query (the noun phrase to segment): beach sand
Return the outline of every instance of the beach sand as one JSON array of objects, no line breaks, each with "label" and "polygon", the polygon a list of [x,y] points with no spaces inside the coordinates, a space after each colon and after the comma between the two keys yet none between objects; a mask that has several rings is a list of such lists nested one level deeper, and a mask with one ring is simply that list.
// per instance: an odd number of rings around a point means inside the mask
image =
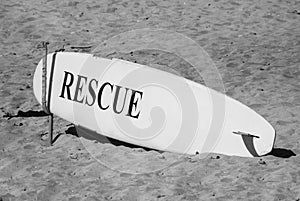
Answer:
[{"label": "beach sand", "polygon": [[[26,1],[2,0],[0,4],[0,45],[0,126],[0,200],[87,200],[238,200],[300,200],[300,57],[300,1],[227,1],[223,0],[207,1],[99,1],[92,0],[82,1],[60,0],[44,1],[30,0]],[[54,135],[59,136],[51,147],[47,146],[48,120],[34,96],[32,86],[33,74],[37,64],[44,55],[44,50],[40,47],[41,41],[49,41],[49,52],[61,49],[71,51],[92,52],[94,47],[118,34],[138,28],[161,28],[183,34],[200,44],[213,60],[222,78],[226,94],[238,100],[258,112],[273,125],[277,134],[274,151],[269,155],[258,158],[248,158],[211,154],[203,159],[197,155],[191,156],[130,147],[124,145],[118,146],[108,143],[98,143],[77,137],[72,125],[58,117],[54,118]],[[166,69],[171,68],[188,78],[200,82],[204,81],[195,75],[189,66],[175,56],[164,52],[152,50],[129,52],[120,52],[118,44],[112,44],[110,52],[100,49],[97,55],[109,58],[114,57],[121,58]],[[75,48],[79,46],[92,46],[85,48]]]}]

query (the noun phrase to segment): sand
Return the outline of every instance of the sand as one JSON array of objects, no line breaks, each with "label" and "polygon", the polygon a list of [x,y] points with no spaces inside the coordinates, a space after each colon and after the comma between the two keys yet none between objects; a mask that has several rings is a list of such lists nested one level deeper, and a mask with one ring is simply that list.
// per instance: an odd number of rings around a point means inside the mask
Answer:
[{"label": "sand", "polygon": [[[227,1],[223,0],[207,1],[102,1],[87,0],[83,2],[67,0],[40,1],[34,0],[23,1],[9,0],[1,0],[0,5],[0,22],[1,26],[0,39],[1,48],[0,53],[0,121],[1,127],[0,138],[0,200],[171,200],[300,200],[300,91],[300,1]],[[124,145],[118,146],[108,143],[97,143],[77,137],[71,124],[55,116],[54,135],[58,137],[53,146],[47,147],[48,125],[47,120],[33,94],[32,87],[33,72],[44,52],[40,45],[41,41],[50,41],[49,51],[59,50],[91,52],[100,43],[120,33],[139,28],[163,28],[186,35],[201,45],[213,60],[222,78],[226,94],[240,101],[255,110],[270,122],[276,130],[277,134],[274,151],[269,155],[258,158],[245,158],[215,154],[211,154],[203,159],[198,156],[190,156],[129,147]],[[167,53],[156,51],[119,52],[117,45],[112,47],[113,52],[99,51],[99,55],[105,57],[116,57],[165,68],[173,68],[187,78],[202,82],[181,60]],[[83,49],[76,46],[92,46]],[[96,149],[88,149],[89,145]]]}]

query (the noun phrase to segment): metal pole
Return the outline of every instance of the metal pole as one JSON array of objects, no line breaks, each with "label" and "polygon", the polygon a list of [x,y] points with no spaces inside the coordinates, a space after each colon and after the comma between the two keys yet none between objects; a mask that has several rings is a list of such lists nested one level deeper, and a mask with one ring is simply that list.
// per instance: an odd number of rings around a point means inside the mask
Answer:
[{"label": "metal pole", "polygon": [[50,43],[46,42],[42,42],[42,45],[45,49],[45,55],[43,61],[43,65],[42,78],[43,82],[42,83],[42,106],[45,113],[49,114],[49,111],[47,107],[47,102],[46,98],[47,92],[47,58],[48,50],[47,45]]},{"label": "metal pole", "polygon": [[45,49],[45,56],[43,62],[42,83],[42,106],[45,113],[49,115],[48,119],[49,125],[49,129],[48,134],[49,132],[48,141],[48,146],[52,146],[53,138],[53,114],[50,112],[49,105],[47,105],[47,99],[46,101],[47,91],[47,60],[48,50],[47,45],[50,43],[46,42],[43,42],[42,44]]},{"label": "metal pole", "polygon": [[48,146],[52,146],[53,144],[53,139],[52,141],[53,137],[53,114],[51,113],[49,117],[49,133],[48,142]]}]

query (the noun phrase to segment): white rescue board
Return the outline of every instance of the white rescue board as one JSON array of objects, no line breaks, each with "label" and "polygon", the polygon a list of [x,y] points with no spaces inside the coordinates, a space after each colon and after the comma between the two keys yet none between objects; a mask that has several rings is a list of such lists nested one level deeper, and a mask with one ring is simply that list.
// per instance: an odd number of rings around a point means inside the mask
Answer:
[{"label": "white rescue board", "polygon": [[[247,157],[262,156],[272,151],[275,138],[275,130],[264,118],[245,105],[227,96],[202,85],[178,76],[146,66],[118,59],[104,59],[85,53],[59,52],[49,54],[47,58],[47,94],[50,111],[54,114],[68,121],[102,135],[132,144],[164,151],[192,154],[209,152]],[[42,105],[42,73],[43,61],[41,60],[36,69],[33,82],[34,93],[38,102]]]}]

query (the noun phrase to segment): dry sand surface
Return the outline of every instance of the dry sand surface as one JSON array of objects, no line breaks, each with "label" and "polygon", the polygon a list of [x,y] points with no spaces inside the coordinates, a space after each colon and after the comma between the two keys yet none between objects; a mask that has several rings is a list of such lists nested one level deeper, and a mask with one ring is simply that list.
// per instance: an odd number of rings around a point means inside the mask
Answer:
[{"label": "dry sand surface", "polygon": [[[300,2],[295,0],[287,1],[239,1],[235,0],[195,1],[121,1],[105,1],[89,0],[85,1],[61,0],[43,1],[35,0],[1,0],[0,5],[0,47],[0,121],[1,127],[0,138],[0,200],[171,200],[300,200],[300,61]],[[272,154],[258,158],[244,158],[213,154],[203,159],[198,156],[191,156],[133,148],[125,145],[117,146],[111,144],[97,143],[77,137],[71,124],[55,116],[54,134],[59,136],[52,147],[46,147],[47,129],[47,120],[33,94],[32,87],[33,73],[38,62],[43,56],[44,52],[39,43],[46,40],[50,42],[49,48],[51,52],[60,49],[89,52],[100,43],[117,34],[134,29],[147,28],[162,28],[186,35],[201,45],[209,54],[218,68],[227,94],[252,108],[264,117],[273,125],[277,132],[275,148]],[[110,52],[100,51],[96,54],[105,57],[116,57],[165,68],[173,68],[189,79],[202,82],[183,61],[172,54],[151,50],[128,52],[120,52],[117,45],[113,45]],[[79,50],[75,46],[93,46]],[[87,152],[90,143],[96,145]]]}]

